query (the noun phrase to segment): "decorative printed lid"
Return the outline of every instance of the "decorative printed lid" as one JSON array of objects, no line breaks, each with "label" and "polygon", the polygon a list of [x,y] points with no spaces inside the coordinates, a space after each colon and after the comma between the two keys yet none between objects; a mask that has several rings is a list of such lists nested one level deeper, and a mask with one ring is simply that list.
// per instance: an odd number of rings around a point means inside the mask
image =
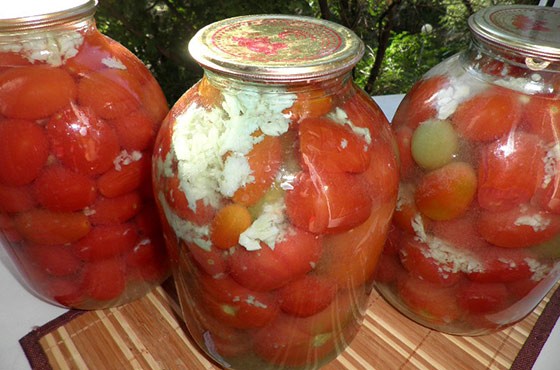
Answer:
[{"label": "decorative printed lid", "polygon": [[560,8],[525,5],[502,5],[485,8],[469,18],[469,25],[474,35],[485,42],[516,51],[528,57],[551,61],[560,61]]},{"label": "decorative printed lid", "polygon": [[17,0],[10,3],[10,6],[2,10],[0,14],[0,32],[8,32],[33,29],[58,25],[94,14],[98,0],[48,0],[43,1],[31,0]]},{"label": "decorative printed lid", "polygon": [[270,81],[281,82],[306,80],[339,73],[352,69],[365,52],[363,42],[350,30],[336,23],[308,17],[281,15],[258,15],[232,18],[211,24],[198,31],[189,44],[189,51],[193,58],[205,68],[215,71],[255,81]]}]

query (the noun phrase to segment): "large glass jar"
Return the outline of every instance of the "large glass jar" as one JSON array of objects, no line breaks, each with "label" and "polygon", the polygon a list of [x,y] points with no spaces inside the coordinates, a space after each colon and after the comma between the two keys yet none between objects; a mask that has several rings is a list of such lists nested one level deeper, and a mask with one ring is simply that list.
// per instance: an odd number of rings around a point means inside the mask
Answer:
[{"label": "large glass jar", "polygon": [[493,332],[519,321],[531,312],[558,280],[560,268],[560,139],[560,9],[528,6],[498,6],[481,10],[468,20],[473,35],[470,47],[433,68],[406,95],[394,116],[393,127],[400,151],[401,175],[398,200],[393,223],[376,278],[376,286],[384,297],[408,317],[431,328],[454,334],[475,335]]},{"label": "large glass jar", "polygon": [[158,84],[141,61],[121,45],[101,34],[96,27],[93,15],[97,2],[93,0],[38,2],[22,1],[14,3],[0,15],[0,226],[4,239],[2,243],[29,288],[40,297],[54,304],[81,309],[96,309],[122,304],[143,295],[169,275],[169,266],[151,186],[151,156],[156,134],[168,110],[167,102]]},{"label": "large glass jar", "polygon": [[165,119],[157,139],[154,157],[154,191],[161,211],[175,279],[186,325],[199,346],[223,366],[242,369],[317,368],[335,357],[356,334],[365,311],[373,283],[373,274],[384,243],[397,197],[398,173],[394,143],[386,117],[372,99],[354,85],[350,71],[363,53],[363,44],[352,32],[336,24],[311,18],[260,15],[229,19],[212,24],[199,31],[189,44],[189,52],[205,69],[204,77],[181,97]]}]

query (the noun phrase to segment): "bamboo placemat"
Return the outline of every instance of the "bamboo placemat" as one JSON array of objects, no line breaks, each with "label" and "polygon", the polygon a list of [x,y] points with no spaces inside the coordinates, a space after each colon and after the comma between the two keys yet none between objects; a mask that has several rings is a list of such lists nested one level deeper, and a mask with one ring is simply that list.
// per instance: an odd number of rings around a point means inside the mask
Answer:
[{"label": "bamboo placemat", "polygon": [[[178,317],[179,309],[171,283],[155,289],[142,299],[117,308],[89,312],[70,311],[40,328],[34,330],[20,340],[32,368],[40,370],[77,369],[161,369],[212,370],[220,368],[199,352]],[[555,293],[550,293],[531,315],[515,325],[496,334],[477,337],[460,337],[441,334],[418,325],[400,315],[374,292],[362,329],[347,349],[323,370],[358,369],[370,370],[415,369],[452,369],[456,370],[499,369],[530,369],[560,314],[560,289]]]}]

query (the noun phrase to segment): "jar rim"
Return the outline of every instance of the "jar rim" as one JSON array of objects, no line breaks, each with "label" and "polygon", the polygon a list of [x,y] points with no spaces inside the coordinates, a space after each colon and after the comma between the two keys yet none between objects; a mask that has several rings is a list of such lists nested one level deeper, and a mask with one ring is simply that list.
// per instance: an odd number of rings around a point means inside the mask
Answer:
[{"label": "jar rim", "polygon": [[504,48],[521,54],[527,57],[551,61],[560,61],[560,8],[529,5],[496,5],[481,10],[469,17],[468,24],[474,37],[487,44]]},{"label": "jar rim", "polygon": [[[68,1],[53,2],[49,1],[41,2],[45,7],[35,7],[31,11],[28,2],[23,1],[21,8],[14,7],[13,13],[4,13],[0,18],[0,32],[16,32],[54,26],[81,19],[94,14],[99,0],[70,0]],[[35,6],[38,3],[34,2]],[[17,10],[21,11],[18,14]]]},{"label": "jar rim", "polygon": [[364,54],[364,44],[355,33],[343,26],[329,21],[311,17],[287,15],[262,15],[237,16],[210,24],[198,31],[189,43],[188,50],[192,57],[204,68],[248,80],[272,82],[292,82],[315,79],[341,74],[352,69]]}]

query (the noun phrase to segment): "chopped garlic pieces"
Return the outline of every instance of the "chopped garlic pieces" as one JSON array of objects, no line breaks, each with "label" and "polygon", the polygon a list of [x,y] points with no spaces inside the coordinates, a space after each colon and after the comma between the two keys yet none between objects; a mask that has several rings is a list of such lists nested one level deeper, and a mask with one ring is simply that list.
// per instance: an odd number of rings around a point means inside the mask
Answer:
[{"label": "chopped garlic pieces", "polygon": [[191,208],[196,211],[196,202],[200,200],[217,208],[223,196],[230,197],[241,187],[254,181],[247,157],[254,145],[263,139],[263,135],[254,135],[259,131],[266,135],[278,136],[288,131],[289,119],[282,111],[291,106],[296,96],[292,94],[287,94],[278,100],[277,95],[264,93],[259,88],[239,90],[223,90],[223,105],[209,110],[193,104],[176,119],[174,132],[172,138],[172,149],[163,168],[171,169],[171,159],[174,155],[178,161],[177,168],[182,190],[185,194]]},{"label": "chopped garlic pieces", "polygon": [[32,63],[37,62],[44,62],[54,67],[61,66],[67,60],[77,55],[79,49],[83,42],[84,38],[82,34],[74,31],[75,32],[42,32],[35,37],[28,35],[6,44],[0,44],[0,52],[13,52],[21,55]]},{"label": "chopped garlic pieces", "polygon": [[261,249],[261,242],[265,243],[269,248],[274,249],[276,242],[282,239],[284,233],[285,217],[284,213],[285,207],[283,200],[270,204],[264,206],[262,214],[253,222],[251,226],[240,235],[239,244],[249,251]]}]

